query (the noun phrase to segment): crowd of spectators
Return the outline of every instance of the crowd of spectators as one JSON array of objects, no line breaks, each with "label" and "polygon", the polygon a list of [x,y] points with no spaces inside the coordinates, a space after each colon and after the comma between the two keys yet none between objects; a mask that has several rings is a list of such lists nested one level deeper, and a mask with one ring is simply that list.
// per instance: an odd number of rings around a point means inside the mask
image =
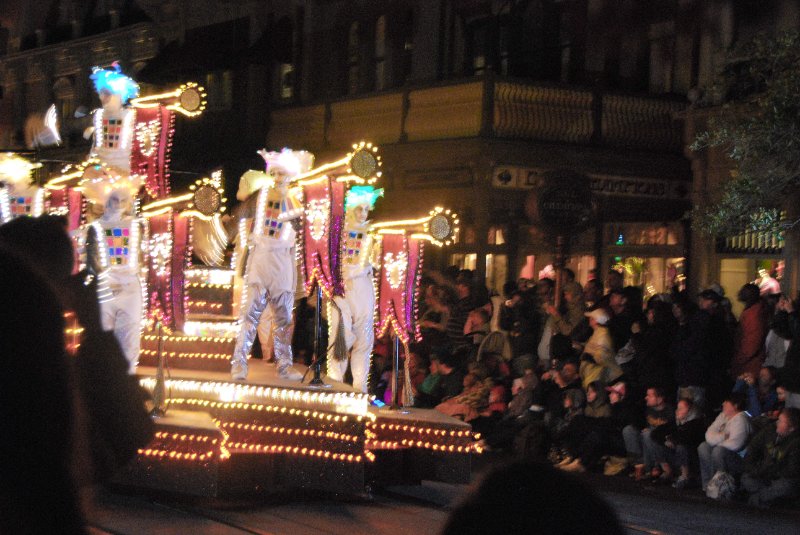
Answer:
[{"label": "crowd of spectators", "polygon": [[582,288],[570,270],[563,270],[558,285],[553,278],[505,284],[503,296],[491,295],[469,270],[454,269],[429,274],[422,279],[421,327],[422,341],[410,347],[407,387],[415,407],[434,409],[470,423],[481,436],[485,449],[508,452],[514,456],[548,461],[565,472],[598,471],[610,476],[628,476],[644,484],[670,485],[682,492],[697,488],[712,497],[743,499],[756,506],[793,505],[800,494],[800,321],[796,303],[772,289],[745,283],[736,296],[745,308],[737,319],[722,288],[715,284],[695,296],[680,290],[644,297],[641,288],[623,285],[623,275],[611,269],[603,280],[594,275]]}]

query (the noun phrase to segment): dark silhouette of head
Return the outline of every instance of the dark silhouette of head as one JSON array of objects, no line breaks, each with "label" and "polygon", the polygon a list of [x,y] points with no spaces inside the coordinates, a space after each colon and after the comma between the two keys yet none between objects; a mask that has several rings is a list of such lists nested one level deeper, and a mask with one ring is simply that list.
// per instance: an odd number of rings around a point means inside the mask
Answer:
[{"label": "dark silhouette of head", "polygon": [[479,483],[451,513],[441,534],[446,535],[529,535],[554,533],[582,535],[589,533],[596,535],[620,535],[624,533],[612,508],[601,498],[577,479],[548,465],[527,461],[517,461],[493,468],[481,479]]}]

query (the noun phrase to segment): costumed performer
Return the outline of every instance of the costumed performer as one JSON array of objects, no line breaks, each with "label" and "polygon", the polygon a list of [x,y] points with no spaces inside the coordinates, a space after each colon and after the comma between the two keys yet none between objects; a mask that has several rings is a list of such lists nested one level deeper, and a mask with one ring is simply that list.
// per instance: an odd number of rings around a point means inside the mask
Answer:
[{"label": "costumed performer", "polygon": [[234,380],[245,380],[248,373],[248,358],[262,314],[268,306],[272,309],[272,335],[273,350],[280,378],[296,381],[302,380],[302,375],[292,369],[291,326],[297,275],[295,248],[296,231],[294,225],[299,224],[303,211],[302,200],[289,191],[289,183],[292,177],[310,169],[313,164],[313,156],[310,152],[284,149],[280,152],[258,151],[265,160],[272,181],[260,189],[251,233],[248,242],[252,244],[246,266],[244,296],[240,313],[240,328],[231,362],[231,375]]},{"label": "costumed performer", "polygon": [[0,224],[6,223],[19,216],[41,216],[44,210],[44,202],[45,190],[32,184],[32,170],[42,165],[35,164],[16,154],[3,152],[0,156],[0,183],[3,187],[0,191]]},{"label": "costumed performer", "polygon": [[100,299],[102,327],[106,330],[112,330],[120,343],[129,365],[129,373],[133,374],[139,358],[143,300],[141,281],[139,277],[139,259],[143,230],[143,222],[132,214],[133,200],[140,187],[138,177],[118,176],[97,165],[88,167],[79,187],[90,202],[103,207],[102,215],[87,227],[87,233],[94,232],[97,245],[97,258],[87,259],[87,264],[96,262],[101,270],[97,278],[106,278],[110,294]]},{"label": "costumed performer", "polygon": [[93,67],[91,77],[103,107],[93,112],[93,125],[86,129],[83,137],[88,138],[94,134],[94,138],[89,156],[98,158],[107,166],[123,176],[130,174],[130,163],[132,143],[135,126],[136,114],[135,108],[127,106],[129,100],[138,96],[140,87],[134,80],[122,73],[118,63],[114,62],[111,69],[103,69],[99,67]]},{"label": "costumed performer", "polygon": [[371,260],[374,240],[370,232],[371,227],[368,216],[378,197],[383,196],[383,189],[376,189],[371,186],[352,186],[345,196],[345,220],[341,261],[341,270],[344,281],[344,296],[335,296],[330,304],[328,316],[329,320],[329,345],[327,359],[327,374],[331,379],[343,381],[349,360],[354,388],[366,393],[374,335],[375,292],[373,284],[373,266]]}]

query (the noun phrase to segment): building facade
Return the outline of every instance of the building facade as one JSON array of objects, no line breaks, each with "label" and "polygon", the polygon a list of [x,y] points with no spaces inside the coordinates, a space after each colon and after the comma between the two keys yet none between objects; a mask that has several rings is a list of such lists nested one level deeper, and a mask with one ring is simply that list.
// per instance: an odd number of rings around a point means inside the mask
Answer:
[{"label": "building facade", "polygon": [[193,79],[208,87],[209,108],[201,121],[179,127],[173,159],[174,179],[223,165],[230,190],[243,170],[260,165],[255,149],[303,148],[325,162],[364,138],[381,146],[386,194],[374,215],[379,219],[411,216],[443,204],[462,215],[462,241],[446,250],[429,251],[429,266],[442,267],[453,264],[474,269],[495,289],[520,276],[534,278],[553,261],[554,243],[532,216],[543,177],[552,170],[569,170],[589,181],[596,215],[590,227],[568,238],[568,263],[585,283],[591,269],[624,268],[628,282],[658,293],[677,281],[687,281],[692,290],[720,280],[730,294],[757,276],[758,268],[780,269],[786,291],[798,289],[797,244],[792,235],[769,245],[751,237],[710,238],[693,231],[687,215],[692,206],[713,201],[731,168],[724,155],[687,149],[720,98],[711,90],[731,48],[759,32],[772,33],[797,27],[800,8],[793,0],[351,0],[234,1],[220,0],[110,0],[103,2],[56,0],[49,2],[5,2],[0,21],[0,146],[14,148],[23,146],[25,119],[55,101],[64,119],[66,142],[51,159],[76,160],[86,152],[81,120],[74,111],[97,106],[88,78],[89,67],[118,60],[147,88]]}]

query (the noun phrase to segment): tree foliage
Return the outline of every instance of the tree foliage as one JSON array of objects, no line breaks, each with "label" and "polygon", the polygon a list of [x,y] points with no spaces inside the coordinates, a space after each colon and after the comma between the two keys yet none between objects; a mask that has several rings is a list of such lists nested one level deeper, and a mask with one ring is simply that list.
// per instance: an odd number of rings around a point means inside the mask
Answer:
[{"label": "tree foliage", "polygon": [[724,95],[724,103],[709,121],[709,130],[699,135],[692,146],[693,151],[713,146],[723,148],[734,162],[734,169],[730,180],[724,184],[720,201],[708,206],[694,208],[693,220],[697,229],[715,236],[740,234],[745,228],[756,231],[780,231],[797,222],[780,222],[780,209],[786,206],[787,199],[797,193],[800,185],[800,32],[793,31],[774,36],[760,36],[732,51],[727,66],[714,90]]}]

